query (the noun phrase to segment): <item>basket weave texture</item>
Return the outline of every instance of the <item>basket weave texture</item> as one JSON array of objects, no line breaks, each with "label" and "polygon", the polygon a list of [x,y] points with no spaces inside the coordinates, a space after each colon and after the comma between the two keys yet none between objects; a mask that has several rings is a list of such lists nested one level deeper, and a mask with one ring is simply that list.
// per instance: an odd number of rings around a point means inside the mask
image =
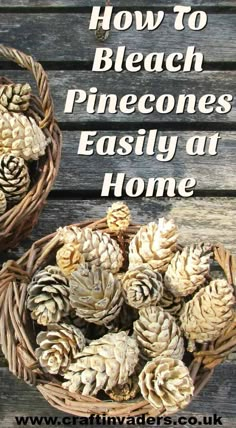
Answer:
[{"label": "basket weave texture", "polygon": [[[49,374],[45,374],[38,366],[35,354],[35,336],[34,325],[26,308],[26,302],[27,286],[37,269],[41,268],[50,262],[55,255],[59,245],[58,234],[53,234],[43,238],[35,243],[28,252],[23,255],[17,262],[9,261],[4,265],[0,274],[0,341],[4,355],[8,361],[10,371],[19,378],[30,384],[35,385],[49,403],[60,410],[72,414],[87,417],[92,414],[115,416],[137,416],[145,414],[147,416],[156,416],[156,410],[146,401],[141,397],[131,401],[119,403],[111,400],[102,400],[92,397],[86,397],[77,393],[73,394],[63,389],[58,379]],[[198,395],[212,375],[216,366],[221,363],[236,346],[236,322],[233,322],[226,335],[219,338],[214,343],[201,345],[189,365],[189,370],[194,381],[195,389],[194,397]],[[223,246],[216,244],[213,248],[214,260],[223,270],[230,284],[235,284],[236,278],[236,257],[232,256]],[[81,223],[75,226],[88,227],[108,233],[115,239],[117,238],[109,232],[105,218],[100,220]],[[140,226],[131,224],[124,234],[125,243],[129,243]]]},{"label": "basket weave texture", "polygon": [[[29,235],[37,222],[42,209],[56,177],[59,166],[61,151],[61,132],[55,120],[53,103],[50,93],[47,76],[42,66],[31,57],[15,49],[0,45],[0,55],[7,60],[15,62],[21,67],[30,71],[35,79],[38,89],[39,97],[33,96],[31,98],[30,107],[27,111],[27,115],[33,117],[47,138],[50,138],[51,142],[47,147],[45,156],[41,157],[37,163],[32,186],[27,194],[20,202],[5,213],[0,216],[0,251],[17,246],[19,242]],[[13,83],[8,78],[0,77],[0,85]]]}]

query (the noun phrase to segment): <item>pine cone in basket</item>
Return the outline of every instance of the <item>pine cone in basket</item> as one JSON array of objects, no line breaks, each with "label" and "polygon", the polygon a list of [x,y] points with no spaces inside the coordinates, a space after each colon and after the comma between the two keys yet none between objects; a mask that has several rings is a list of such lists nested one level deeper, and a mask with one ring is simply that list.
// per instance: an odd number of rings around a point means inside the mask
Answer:
[{"label": "pine cone in basket", "polygon": [[42,270],[36,273],[28,287],[27,307],[31,312],[32,319],[37,321],[37,323],[45,326],[51,323],[58,323],[64,316],[68,315],[70,311],[69,292],[69,284],[67,279],[63,274],[58,267],[49,265]]},{"label": "pine cone in basket", "polygon": [[117,202],[112,204],[112,206],[108,209],[107,214],[107,220],[108,228],[113,232],[118,232],[125,231],[129,226],[131,219],[130,211],[127,205],[123,202]]},{"label": "pine cone in basket", "polygon": [[19,113],[0,113],[0,154],[9,153],[15,156],[19,156],[26,160],[37,160],[45,154],[45,150],[49,142],[40,128],[32,117],[27,117],[23,114]]},{"label": "pine cone in basket", "polygon": [[115,334],[108,334],[97,340],[92,341],[78,356],[76,363],[70,365],[68,372],[64,376],[68,381],[63,384],[63,387],[67,389],[71,392],[80,392],[84,395],[95,395],[101,390],[108,391],[117,385],[122,385],[126,383],[134,371],[138,361],[139,350],[135,339],[130,337],[124,332],[120,332]]},{"label": "pine cone in basket", "polygon": [[84,319],[89,322],[104,325],[108,325],[120,312],[123,300],[121,285],[118,279],[110,272],[93,267],[90,271],[87,266],[81,266],[78,270],[73,273],[70,278],[70,298],[71,306],[76,309],[76,312],[79,317]]},{"label": "pine cone in basket", "polygon": [[177,238],[178,236],[177,228],[172,220],[167,221],[165,218],[160,218],[158,224],[153,222],[141,227],[137,234],[135,235],[130,244],[129,251],[129,256],[130,268],[131,268],[143,263],[147,263],[155,270],[157,270],[162,273],[166,271],[169,263],[174,256],[176,249]]},{"label": "pine cone in basket", "polygon": [[163,291],[162,277],[159,273],[152,270],[148,264],[143,264],[135,267],[127,271],[122,280],[122,284],[124,292],[124,296],[127,303],[131,306],[138,309],[144,307],[157,303],[160,299],[162,295]]},{"label": "pine cone in basket", "polygon": [[182,361],[175,359],[161,356],[147,363],[139,376],[139,385],[143,396],[152,406],[158,410],[157,415],[165,415],[172,414],[186,407],[190,403],[194,390],[194,386],[188,369]]},{"label": "pine cone in basket", "polygon": [[163,292],[163,294],[158,304],[160,306],[167,312],[168,312],[173,316],[175,317],[179,317],[182,311],[184,305],[184,301],[182,298],[174,296],[171,292],[164,287]]},{"label": "pine cone in basket", "polygon": [[5,194],[1,189],[0,192],[0,215],[4,214],[7,208],[7,202]]},{"label": "pine cone in basket", "polygon": [[205,284],[207,275],[209,275],[210,265],[210,259],[212,255],[212,247],[208,244],[200,243],[202,244],[194,244],[183,249],[182,252],[177,252],[169,265],[164,278],[165,287],[171,291],[176,296],[186,296],[195,292],[197,289]]},{"label": "pine cone in basket", "polygon": [[235,298],[233,292],[233,287],[227,283],[227,281],[223,279],[210,281],[210,284],[200,290],[189,302],[185,304],[183,311],[180,318],[181,324],[187,338],[200,343],[211,341],[213,341],[218,338],[224,329],[231,321],[234,315],[233,305],[235,304]]},{"label": "pine cone in basket", "polygon": [[26,83],[27,84],[14,84],[4,85],[0,86],[0,111],[5,112],[9,111],[18,112],[22,112],[28,110],[31,96],[31,89],[30,85]]},{"label": "pine cone in basket", "polygon": [[75,362],[78,355],[85,347],[85,340],[84,336],[80,330],[72,325],[63,324],[53,324],[49,325],[47,331],[43,331],[39,333],[36,340],[39,347],[35,350],[36,357],[39,361],[40,365],[49,373],[56,375],[65,373],[71,363]]},{"label": "pine cone in basket", "polygon": [[17,157],[10,154],[0,155],[0,188],[4,193],[7,201],[12,202],[18,202],[23,199],[25,195],[26,195],[30,185],[30,179],[29,175],[28,168],[24,161],[21,157]]},{"label": "pine cone in basket", "polygon": [[58,266],[65,276],[70,276],[72,272],[73,272],[78,268],[80,264],[82,264],[85,262],[84,257],[80,252],[80,248],[79,244],[71,243],[67,243],[69,244],[66,244],[58,250],[56,257],[57,263]]},{"label": "pine cone in basket", "polygon": [[93,264],[95,266],[105,270],[109,270],[113,273],[118,272],[122,266],[123,262],[123,257],[122,252],[117,242],[113,239],[108,234],[97,231],[92,231],[91,229],[87,228],[82,229],[75,226],[58,229],[62,240],[65,244],[73,242],[79,244],[79,250],[84,257],[90,268]]},{"label": "pine cone in basket", "polygon": [[180,329],[176,323],[174,318],[167,312],[165,312],[162,308],[155,306],[150,306],[146,308],[142,308],[139,312],[139,319],[134,322],[134,335],[138,343],[140,349],[141,355],[144,359],[151,359],[159,356],[176,358],[182,360],[184,353],[184,341]]}]

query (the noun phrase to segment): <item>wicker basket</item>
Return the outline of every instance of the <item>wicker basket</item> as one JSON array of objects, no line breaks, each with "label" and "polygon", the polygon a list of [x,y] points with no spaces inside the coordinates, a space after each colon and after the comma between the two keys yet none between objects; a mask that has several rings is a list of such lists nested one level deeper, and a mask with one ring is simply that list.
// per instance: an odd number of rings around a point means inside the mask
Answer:
[{"label": "wicker basket", "polygon": [[[26,307],[25,303],[28,283],[37,269],[51,262],[54,257],[59,246],[58,233],[43,238],[35,243],[28,252],[23,255],[17,262],[10,261],[5,264],[0,274],[0,322],[1,328],[0,341],[4,355],[8,361],[10,371],[19,378],[30,384],[35,385],[49,403],[60,410],[72,414],[87,417],[91,414],[97,414],[113,416],[136,416],[140,415],[155,416],[156,411],[150,404],[140,397],[132,401],[120,403],[109,400],[99,400],[93,397],[85,397],[78,394],[73,394],[63,389],[59,381],[51,375],[43,373],[37,366],[34,350],[36,346],[35,341],[34,326]],[[202,345],[201,350],[194,355],[189,367],[195,386],[195,397],[201,391],[212,375],[215,367],[223,361],[236,345],[236,321],[230,327],[226,335],[220,338],[214,343]],[[230,284],[235,283],[236,265],[236,258],[221,246],[213,246],[214,259],[224,271]],[[76,225],[80,227],[88,227],[109,233],[105,218],[97,221],[84,222]],[[139,225],[131,225],[123,237],[125,245],[138,230]]]},{"label": "wicker basket", "polygon": [[[0,45],[0,55],[6,59],[16,63],[21,67],[31,71],[36,81],[39,94],[39,98],[32,96],[30,106],[26,114],[33,117],[43,131],[46,137],[50,137],[51,141],[47,148],[46,155],[40,158],[35,168],[35,173],[33,179],[33,185],[25,197],[16,205],[0,216],[0,251],[14,247],[23,239],[29,235],[37,221],[42,208],[54,182],[59,166],[61,150],[61,133],[54,117],[54,110],[48,84],[47,76],[41,65],[30,57],[21,52],[11,48]],[[0,84],[8,84],[12,82],[5,78],[1,77]]]}]

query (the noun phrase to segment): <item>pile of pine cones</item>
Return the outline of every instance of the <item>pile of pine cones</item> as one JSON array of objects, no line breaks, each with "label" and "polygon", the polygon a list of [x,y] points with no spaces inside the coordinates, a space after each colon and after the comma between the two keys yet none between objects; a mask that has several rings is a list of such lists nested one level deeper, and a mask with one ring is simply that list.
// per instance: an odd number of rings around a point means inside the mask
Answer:
[{"label": "pile of pine cones", "polygon": [[59,377],[64,388],[88,396],[104,397],[104,393],[111,399],[117,401],[131,400],[139,396],[150,402],[160,415],[171,414],[188,405],[194,393],[194,386],[188,368],[183,361],[187,355],[186,351],[192,352],[196,343],[210,342],[218,338],[228,327],[235,315],[233,307],[235,300],[232,286],[224,279],[210,279],[211,245],[195,244],[179,250],[177,245],[178,231],[173,221],[160,218],[157,224],[153,222],[141,227],[128,245],[121,239],[130,224],[130,211],[124,203],[116,202],[107,212],[107,225],[112,235],[88,228],[66,227],[58,230],[58,236],[61,244],[55,256],[55,265],[48,265],[36,273],[28,287],[27,306],[34,321],[41,326],[37,339],[36,356],[43,371]]},{"label": "pile of pine cones", "polygon": [[11,84],[0,86],[0,215],[4,214],[6,210],[20,201],[24,198],[30,188],[31,180],[29,169],[30,163],[38,159],[45,154],[45,149],[49,142],[37,124],[34,118],[29,116],[27,112],[29,108],[31,96],[31,88],[29,84]]}]

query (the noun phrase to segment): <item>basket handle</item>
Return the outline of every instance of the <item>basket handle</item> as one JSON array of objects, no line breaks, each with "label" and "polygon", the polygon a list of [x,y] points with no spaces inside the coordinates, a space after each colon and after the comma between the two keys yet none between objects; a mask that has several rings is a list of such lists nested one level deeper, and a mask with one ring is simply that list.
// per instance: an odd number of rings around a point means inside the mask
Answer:
[{"label": "basket handle", "polygon": [[54,122],[54,108],[52,99],[50,93],[47,75],[43,68],[41,64],[35,61],[31,56],[27,55],[20,51],[16,49],[9,47],[0,44],[0,55],[6,59],[14,62],[18,64],[19,66],[28,70],[32,73],[36,81],[41,102],[44,115],[44,119],[40,121],[39,126],[42,128],[48,127],[49,129]]}]

